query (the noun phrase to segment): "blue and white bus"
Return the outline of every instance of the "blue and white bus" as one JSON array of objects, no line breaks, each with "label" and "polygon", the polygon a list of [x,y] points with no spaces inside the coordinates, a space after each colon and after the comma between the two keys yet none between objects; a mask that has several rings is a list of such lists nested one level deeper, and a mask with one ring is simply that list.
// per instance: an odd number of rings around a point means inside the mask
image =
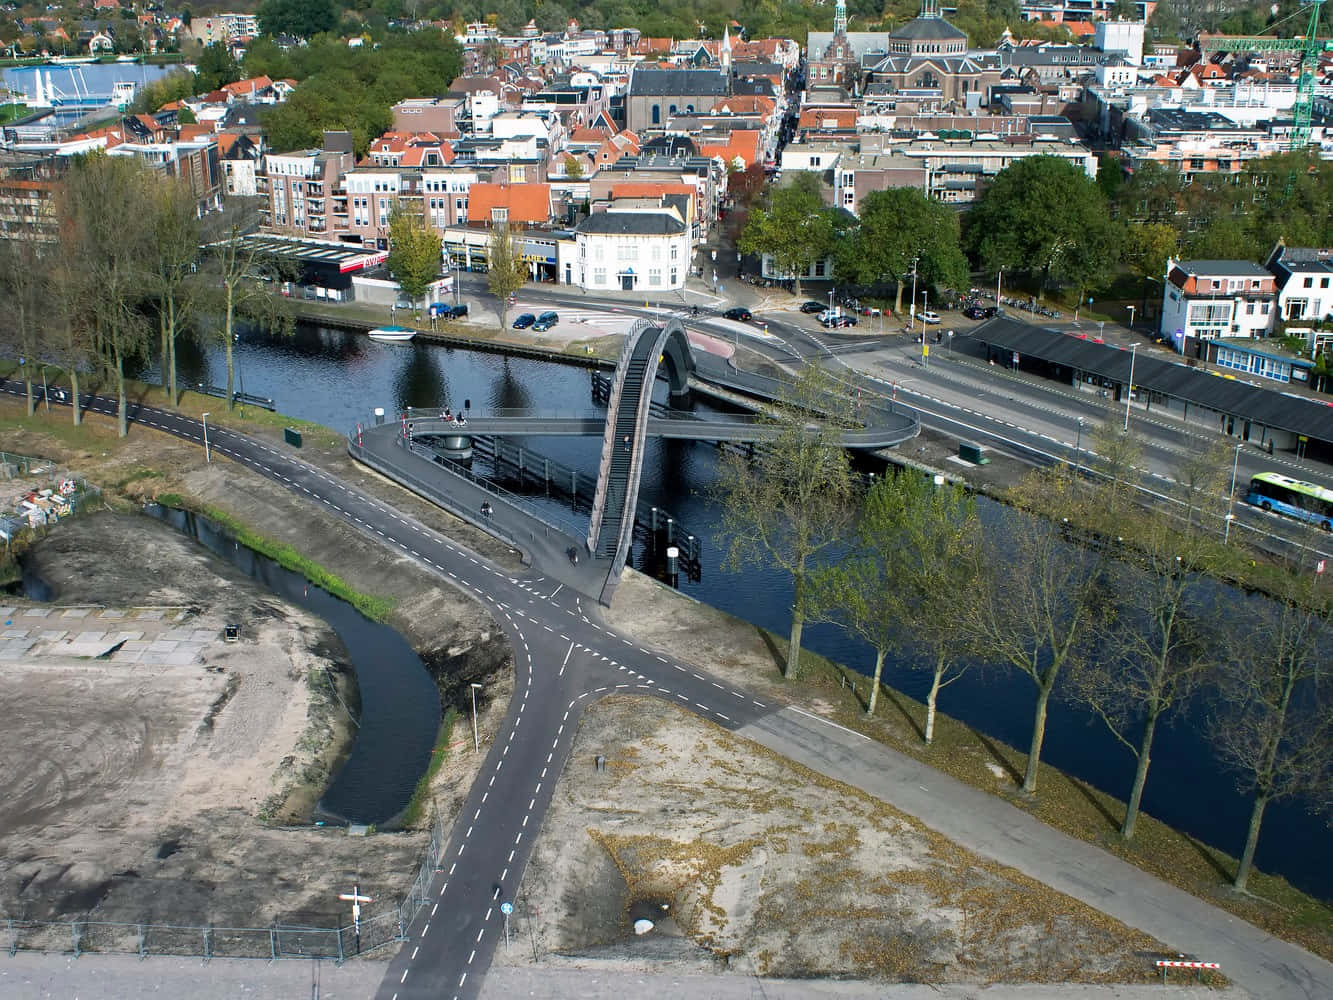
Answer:
[{"label": "blue and white bus", "polygon": [[1318,485],[1293,479],[1278,473],[1264,472],[1252,477],[1245,501],[1266,511],[1270,511],[1318,525],[1326,531],[1333,531],[1333,491]]}]

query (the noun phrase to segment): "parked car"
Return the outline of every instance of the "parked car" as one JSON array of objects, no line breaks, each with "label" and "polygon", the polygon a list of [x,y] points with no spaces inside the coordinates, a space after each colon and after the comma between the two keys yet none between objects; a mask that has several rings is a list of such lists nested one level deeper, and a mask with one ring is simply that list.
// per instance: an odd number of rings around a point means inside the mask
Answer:
[{"label": "parked car", "polygon": [[523,313],[516,317],[512,325],[512,329],[521,330],[533,326],[536,321],[534,314],[528,313]]},{"label": "parked car", "polygon": [[844,313],[838,310],[826,310],[818,315],[819,322],[827,328],[842,328],[857,325],[857,319],[855,315],[850,313]]},{"label": "parked car", "polygon": [[879,316],[881,312],[880,308],[866,305],[861,307],[860,312],[861,315],[870,317]]},{"label": "parked car", "polygon": [[941,318],[937,312],[926,310],[919,313],[918,314],[923,324],[940,324]]},{"label": "parked car", "polygon": [[996,307],[985,307],[977,305],[970,305],[963,311],[964,317],[975,320],[981,320],[991,318],[997,314]]},{"label": "parked car", "polygon": [[559,323],[559,319],[558,314],[553,311],[547,311],[539,315],[532,327],[534,332],[544,332],[549,330]]},{"label": "parked car", "polygon": [[826,305],[821,302],[813,300],[809,300],[800,305],[800,311],[805,314],[816,314],[821,313],[827,309]]},{"label": "parked car", "polygon": [[734,307],[727,310],[722,314],[724,318],[737,321],[748,322],[753,319],[753,315],[751,311],[743,307]]}]

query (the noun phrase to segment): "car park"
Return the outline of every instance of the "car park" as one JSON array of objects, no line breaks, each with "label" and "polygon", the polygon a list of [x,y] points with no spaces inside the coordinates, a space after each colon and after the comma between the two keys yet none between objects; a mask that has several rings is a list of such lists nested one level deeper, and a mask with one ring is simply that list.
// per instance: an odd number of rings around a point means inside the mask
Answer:
[{"label": "car park", "polygon": [[751,311],[743,307],[734,307],[727,310],[722,314],[724,318],[736,321],[747,322],[753,320],[753,315]]},{"label": "car park", "polygon": [[517,316],[512,325],[512,329],[521,330],[533,326],[536,321],[535,315],[531,313],[524,313]]},{"label": "car park", "polygon": [[559,323],[559,319],[558,314],[552,310],[539,315],[532,327],[534,332],[544,332],[549,330]]},{"label": "car park", "polygon": [[941,318],[937,312],[926,310],[919,313],[918,314],[923,324],[937,324],[941,322]]},{"label": "car park", "polygon": [[808,300],[800,305],[800,311],[805,314],[818,314],[824,312],[827,308],[825,304],[821,302],[813,300]]},{"label": "car park", "polygon": [[844,313],[839,310],[824,310],[818,317],[819,322],[827,328],[840,328],[856,325],[857,320],[854,314]]}]

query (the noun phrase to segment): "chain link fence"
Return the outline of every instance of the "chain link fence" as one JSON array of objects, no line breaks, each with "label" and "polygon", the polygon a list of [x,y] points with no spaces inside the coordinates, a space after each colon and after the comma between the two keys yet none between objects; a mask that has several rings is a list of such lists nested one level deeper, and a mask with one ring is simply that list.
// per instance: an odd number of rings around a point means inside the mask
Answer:
[{"label": "chain link fence", "polygon": [[448,835],[442,817],[436,813],[427,850],[413,882],[400,904],[361,920],[359,925],[327,928],[275,924],[265,927],[196,926],[87,920],[39,921],[3,918],[3,943],[12,957],[19,951],[80,955],[87,953],[190,956],[203,958],[290,959],[328,959],[340,962],[405,940],[410,926],[427,901],[428,889],[438,871]]}]

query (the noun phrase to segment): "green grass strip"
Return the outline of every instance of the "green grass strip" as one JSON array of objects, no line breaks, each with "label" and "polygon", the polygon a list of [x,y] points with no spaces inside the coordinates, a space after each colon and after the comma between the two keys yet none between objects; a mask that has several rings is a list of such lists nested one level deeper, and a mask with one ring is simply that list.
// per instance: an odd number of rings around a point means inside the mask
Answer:
[{"label": "green grass strip", "polygon": [[[225,511],[206,506],[196,511],[230,531],[238,542],[276,562],[283,567],[302,576],[331,595],[348,602],[367,618],[377,622],[386,622],[396,607],[393,601],[358,591],[342,579],[291,546],[259,534]],[[195,509],[177,494],[159,494],[157,503],[167,506]]]},{"label": "green grass strip", "polygon": [[412,828],[419,822],[434,779],[446,759],[453,729],[458,717],[457,710],[451,706],[444,713],[428,767],[416,784],[412,797],[401,815],[400,825],[405,828]]}]

